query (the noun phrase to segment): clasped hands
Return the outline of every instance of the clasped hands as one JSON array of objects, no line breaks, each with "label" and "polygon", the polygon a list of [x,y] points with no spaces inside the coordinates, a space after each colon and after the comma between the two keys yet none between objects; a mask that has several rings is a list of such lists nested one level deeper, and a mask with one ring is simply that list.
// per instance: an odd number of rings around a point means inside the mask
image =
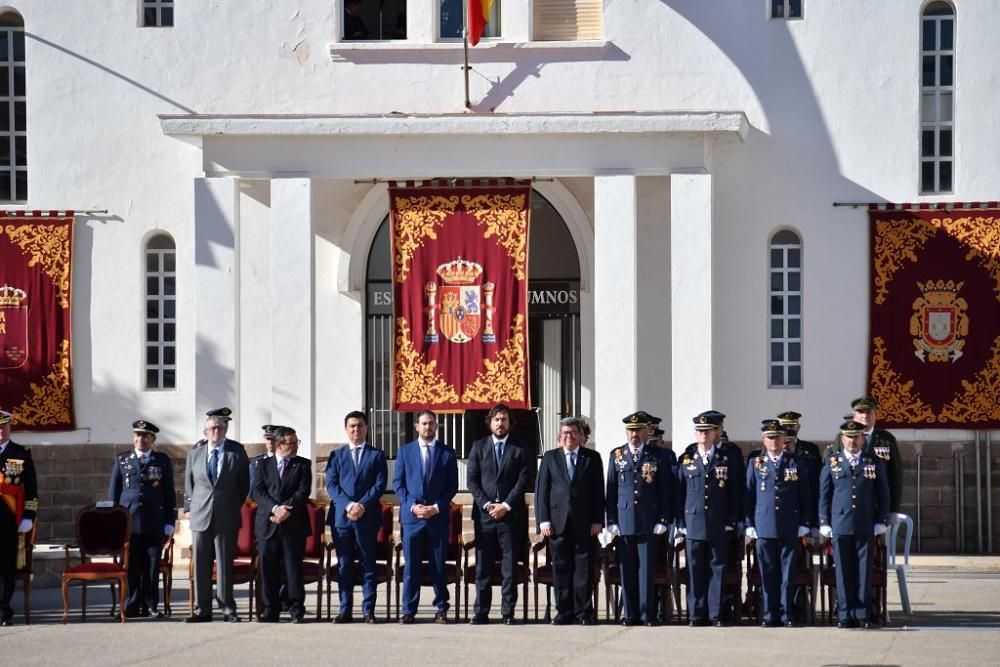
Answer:
[{"label": "clasped hands", "polygon": [[433,505],[414,504],[412,507],[412,512],[417,518],[427,520],[432,518],[438,514],[439,510]]},{"label": "clasped hands", "polygon": [[354,502],[346,511],[346,517],[352,521],[358,521],[365,515],[365,506],[358,502]]},{"label": "clasped hands", "polygon": [[485,504],[485,509],[494,520],[502,520],[508,513],[508,511],[504,504],[500,502],[494,502]]},{"label": "clasped hands", "polygon": [[286,521],[291,517],[292,509],[290,506],[284,505],[279,505],[274,508],[269,519],[270,522],[276,524],[280,524]]}]

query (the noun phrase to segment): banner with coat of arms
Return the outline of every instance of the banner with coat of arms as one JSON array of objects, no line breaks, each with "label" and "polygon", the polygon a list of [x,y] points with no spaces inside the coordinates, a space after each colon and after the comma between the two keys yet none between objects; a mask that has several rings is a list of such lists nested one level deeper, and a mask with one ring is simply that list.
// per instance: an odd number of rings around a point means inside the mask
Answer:
[{"label": "banner with coat of arms", "polygon": [[14,427],[19,430],[40,431],[71,430],[75,428],[71,374],[71,297],[73,212],[24,215],[0,211],[0,407],[14,414]]},{"label": "banner with coat of arms", "polygon": [[879,401],[879,425],[888,428],[937,428],[1000,429],[1000,209],[956,209],[950,210],[870,210],[871,260],[869,381],[871,393]]},{"label": "banner with coat of arms", "polygon": [[529,408],[527,321],[527,251],[531,182],[492,181],[447,187],[396,184],[390,187],[391,239],[395,323],[393,385],[393,409],[400,411],[424,409],[441,410],[487,409],[502,401],[513,408]]}]

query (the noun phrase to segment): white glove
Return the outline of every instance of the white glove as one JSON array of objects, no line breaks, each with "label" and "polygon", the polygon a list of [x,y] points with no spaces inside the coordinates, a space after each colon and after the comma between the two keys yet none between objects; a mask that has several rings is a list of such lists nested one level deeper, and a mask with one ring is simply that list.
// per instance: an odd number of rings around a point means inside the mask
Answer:
[{"label": "white glove", "polygon": [[677,547],[681,545],[684,541],[684,537],[683,535],[678,533],[675,537],[673,541],[674,546]]},{"label": "white glove", "polygon": [[798,534],[797,536],[801,538],[807,536],[810,532],[808,527],[804,526],[799,526],[798,529]]},{"label": "white glove", "polygon": [[164,528],[164,535],[169,536],[173,534],[175,529],[173,525],[165,525]]},{"label": "white glove", "polygon": [[734,527],[728,525],[724,527],[724,531],[727,532],[732,532],[734,529]]},{"label": "white glove", "polygon": [[30,532],[33,526],[33,520],[31,519],[25,518],[20,521],[18,528],[18,533],[26,533]]},{"label": "white glove", "polygon": [[686,536],[687,532],[686,527],[678,527],[677,532],[681,535]]},{"label": "white glove", "polygon": [[829,538],[832,536],[832,527],[828,525],[822,525],[819,529],[819,533],[824,537]]},{"label": "white glove", "polygon": [[752,539],[757,539],[758,535],[754,527],[747,527],[745,530],[745,534],[747,538]]},{"label": "white glove", "polygon": [[876,536],[885,534],[887,531],[887,525],[880,523],[874,524],[873,533]]},{"label": "white glove", "polygon": [[608,532],[613,536],[620,536],[620,530],[617,524],[612,524],[608,526]]},{"label": "white glove", "polygon": [[656,523],[654,526],[653,533],[655,535],[661,535],[667,533],[667,528],[664,524],[660,523]]}]

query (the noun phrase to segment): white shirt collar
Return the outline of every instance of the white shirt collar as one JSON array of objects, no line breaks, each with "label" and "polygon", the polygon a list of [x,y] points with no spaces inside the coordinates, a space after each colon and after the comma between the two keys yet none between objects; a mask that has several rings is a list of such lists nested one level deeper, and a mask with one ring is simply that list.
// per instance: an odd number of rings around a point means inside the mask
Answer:
[{"label": "white shirt collar", "polygon": [[424,441],[423,440],[418,438],[418,442],[421,447],[430,446],[428,447],[433,447],[436,443],[436,439],[428,442]]},{"label": "white shirt collar", "polygon": [[495,436],[491,436],[492,442],[493,440],[493,444],[495,447],[497,443],[501,444],[501,446],[505,446],[507,438],[510,436],[508,435],[501,439],[497,439]]}]

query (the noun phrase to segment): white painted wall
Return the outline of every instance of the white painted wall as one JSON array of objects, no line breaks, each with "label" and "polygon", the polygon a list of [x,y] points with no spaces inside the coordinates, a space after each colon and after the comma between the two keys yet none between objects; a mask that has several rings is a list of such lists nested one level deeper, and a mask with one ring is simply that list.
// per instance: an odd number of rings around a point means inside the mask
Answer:
[{"label": "white painted wall", "polygon": [[[642,0],[605,3],[605,43],[580,45],[486,44],[473,50],[472,98],[477,112],[540,113],[561,111],[734,110],[746,113],[752,128],[745,143],[729,142],[711,148],[715,225],[714,366],[727,370],[713,407],[729,412],[728,429],[733,438],[754,438],[758,419],[789,407],[805,412],[804,437],[827,438],[849,399],[863,389],[866,371],[867,229],[865,212],[831,208],[833,200],[917,201],[919,2],[807,2],[805,21],[767,21],[764,0]],[[462,112],[461,52],[454,45],[335,45],[340,19],[338,4],[329,0],[178,3],[174,29],[138,29],[138,0],[107,0],[102,3],[26,0],[10,4],[24,15],[27,38],[29,208],[109,208],[108,216],[78,218],[74,278],[74,360],[78,432],[22,437],[28,442],[125,442],[131,420],[143,415],[162,426],[161,442],[194,440],[195,281],[194,186],[204,169],[199,143],[163,136],[157,113],[350,114]],[[349,223],[367,189],[345,180],[315,180],[317,441],[338,440],[342,414],[362,403],[363,366],[361,294],[341,289],[352,234]],[[993,0],[962,0],[957,14],[955,200],[997,199],[1000,174],[1000,118],[992,101],[1000,85],[1000,12]],[[241,359],[237,437],[257,441],[267,399],[253,388],[270,382],[268,303],[245,300],[268,282],[267,184],[242,189],[239,256],[241,345],[228,353]],[[769,234],[786,225],[802,234],[805,254],[805,387],[801,390],[766,389],[766,245]],[[178,265],[192,270],[178,279],[181,375],[176,392],[141,392],[141,244],[156,228],[170,232],[178,243]],[[669,252],[665,178],[639,179],[640,297],[666,308],[667,268],[655,263]],[[666,387],[657,394],[657,377],[671,373],[667,348],[657,358],[656,331],[670,323],[657,311],[639,321],[640,356],[654,359],[638,378],[645,409],[665,415],[672,399]],[[471,156],[487,172],[509,141],[468,138],[438,144],[435,156]],[[527,174],[541,151],[575,153],[572,138],[503,154],[504,170],[517,162]],[[265,165],[291,171],[312,142],[307,138],[258,155]],[[564,183],[593,221],[592,163]],[[430,158],[425,140],[397,141],[397,163],[376,165],[385,172]],[[333,158],[372,177],[362,142]],[[686,145],[670,142],[654,147],[664,162],[689,162]],[[585,360],[584,404],[593,400],[592,362]],[[432,0],[414,0],[412,18],[431,15]],[[584,318],[585,349],[592,352],[593,318]],[[248,141],[235,140],[235,153],[258,152]],[[505,21],[523,41],[527,22]],[[599,163],[601,151],[584,157]],[[584,294],[585,314],[593,296]]]}]

